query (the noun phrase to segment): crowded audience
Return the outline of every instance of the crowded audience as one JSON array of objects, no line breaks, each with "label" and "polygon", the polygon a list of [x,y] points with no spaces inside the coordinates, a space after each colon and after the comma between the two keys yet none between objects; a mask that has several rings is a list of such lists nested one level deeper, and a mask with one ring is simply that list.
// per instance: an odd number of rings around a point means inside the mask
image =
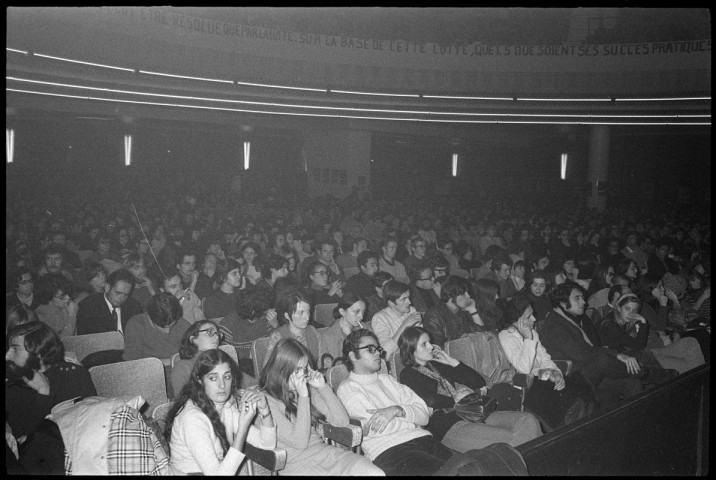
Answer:
[{"label": "crowded audience", "polygon": [[[425,475],[438,470],[454,453],[501,442],[517,445],[605,408],[710,361],[710,224],[707,216],[694,213],[654,214],[613,206],[602,212],[516,201],[474,206],[457,199],[407,200],[351,197],[350,201],[275,201],[247,210],[236,199],[197,189],[189,194],[160,189],[133,204],[102,201],[109,192],[97,192],[93,202],[70,192],[20,202],[8,195],[6,230],[6,424],[20,447],[57,402],[96,394],[88,373],[64,348],[63,339],[95,333],[122,332],[124,352],[105,358],[104,363],[155,357],[164,361],[173,402],[164,436],[173,469],[186,473],[233,474],[242,466],[244,442],[289,452],[283,474]],[[462,420],[450,410],[467,393],[484,390],[489,376],[446,353],[446,343],[481,333],[493,335],[508,369],[533,378],[524,411],[497,411],[482,425]],[[363,456],[325,444],[320,437],[319,423],[347,426],[349,415],[361,420]],[[334,394],[318,361],[325,355],[344,364],[350,373]],[[332,304],[334,324],[326,328],[314,318],[315,305]],[[249,347],[259,339],[268,339],[263,364],[254,366]],[[241,377],[261,370],[258,388],[239,390]],[[381,366],[397,359],[405,366],[399,376]],[[238,363],[218,349],[219,345],[237,349]],[[556,364],[571,359],[572,369],[567,375]]]}]

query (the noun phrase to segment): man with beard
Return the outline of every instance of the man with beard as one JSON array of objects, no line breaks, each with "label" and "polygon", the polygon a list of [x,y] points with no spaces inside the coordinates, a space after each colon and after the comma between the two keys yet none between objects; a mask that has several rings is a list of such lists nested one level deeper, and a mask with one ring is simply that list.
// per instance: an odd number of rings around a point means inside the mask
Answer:
[{"label": "man with beard", "polygon": [[7,422],[10,426],[14,436],[20,440],[35,429],[56,404],[77,397],[95,396],[97,394],[88,371],[82,366],[64,361],[64,347],[58,335],[47,325],[37,320],[11,328],[7,336],[5,409]]}]

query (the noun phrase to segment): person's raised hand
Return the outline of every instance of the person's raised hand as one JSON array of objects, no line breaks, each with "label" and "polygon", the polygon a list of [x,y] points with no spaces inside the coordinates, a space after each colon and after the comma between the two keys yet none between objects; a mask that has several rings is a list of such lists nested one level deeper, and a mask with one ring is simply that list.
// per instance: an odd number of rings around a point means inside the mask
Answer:
[{"label": "person's raised hand", "polygon": [[293,386],[293,388],[296,392],[299,397],[308,397],[309,393],[308,394],[307,377],[303,372],[293,372],[289,378],[289,384]]},{"label": "person's raised hand", "polygon": [[312,369],[308,367],[309,370],[308,373],[307,381],[310,386],[318,389],[326,385],[325,377],[322,373]]},{"label": "person's raised hand", "polygon": [[265,311],[265,317],[269,325],[273,328],[277,328],[279,327],[277,314],[276,310],[272,308]]}]

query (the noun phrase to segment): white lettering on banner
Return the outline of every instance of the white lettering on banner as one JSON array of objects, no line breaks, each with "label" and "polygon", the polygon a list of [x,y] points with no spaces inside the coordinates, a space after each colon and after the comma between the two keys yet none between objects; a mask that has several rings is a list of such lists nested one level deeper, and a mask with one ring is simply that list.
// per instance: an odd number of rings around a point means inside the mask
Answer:
[{"label": "white lettering on banner", "polygon": [[386,40],[296,32],[216,21],[193,17],[168,11],[160,7],[149,8],[135,7],[111,7],[109,11],[133,22],[139,21],[209,36],[215,35],[273,42],[293,43],[305,46],[327,47],[357,50],[371,50],[403,55],[429,55],[471,57],[502,56],[559,57],[605,57],[678,53],[711,52],[711,40],[625,44],[591,45],[485,45],[481,44],[447,45],[396,40]]}]

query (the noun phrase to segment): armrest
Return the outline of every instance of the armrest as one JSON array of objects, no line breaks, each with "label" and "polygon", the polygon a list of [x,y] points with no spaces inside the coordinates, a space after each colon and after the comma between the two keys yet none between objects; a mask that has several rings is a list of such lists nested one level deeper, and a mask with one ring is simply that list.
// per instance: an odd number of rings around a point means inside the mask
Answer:
[{"label": "armrest", "polygon": [[[287,457],[287,451],[280,449],[275,449],[267,450],[256,447],[247,442],[244,445],[244,454],[246,455],[247,459],[271,472],[282,470],[285,466]],[[246,467],[251,471],[251,466]]]},{"label": "armrest", "polygon": [[[361,427],[354,424],[352,420],[347,427],[337,427],[327,423],[319,425],[317,429],[319,434],[325,439],[331,442],[335,442],[350,448],[359,447],[362,441],[363,432]],[[361,423],[356,420],[356,422]]]},{"label": "armrest", "polygon": [[561,371],[564,377],[568,376],[571,373],[572,369],[572,365],[573,365],[571,360],[553,359],[554,362],[558,367]]}]

